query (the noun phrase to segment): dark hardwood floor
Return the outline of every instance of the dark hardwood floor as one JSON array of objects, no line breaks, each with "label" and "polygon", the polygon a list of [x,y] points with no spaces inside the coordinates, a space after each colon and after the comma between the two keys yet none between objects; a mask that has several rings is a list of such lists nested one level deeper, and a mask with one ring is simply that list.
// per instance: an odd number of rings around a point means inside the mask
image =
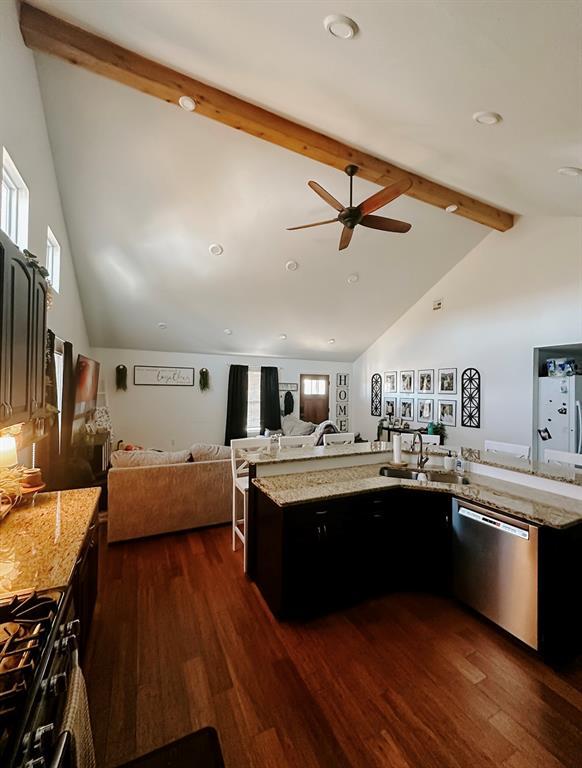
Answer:
[{"label": "dark hardwood floor", "polygon": [[558,673],[488,624],[449,600],[426,595],[396,594],[369,601],[351,609],[303,624],[279,624],[274,620],[255,589],[242,574],[240,554],[231,553],[229,528],[218,528],[107,547],[102,531],[100,592],[90,641],[87,671],[98,768],[110,768],[201,727],[212,724],[218,730],[227,768],[374,768],[553,768],[582,766],[582,664]]}]

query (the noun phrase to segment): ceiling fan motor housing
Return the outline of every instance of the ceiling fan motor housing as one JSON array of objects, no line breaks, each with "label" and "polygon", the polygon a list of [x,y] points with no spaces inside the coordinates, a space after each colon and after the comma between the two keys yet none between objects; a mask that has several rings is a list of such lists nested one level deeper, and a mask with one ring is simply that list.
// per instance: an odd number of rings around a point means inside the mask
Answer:
[{"label": "ceiling fan motor housing", "polygon": [[361,212],[359,206],[350,206],[343,209],[338,215],[338,220],[345,226],[352,229],[361,222],[363,217]]}]

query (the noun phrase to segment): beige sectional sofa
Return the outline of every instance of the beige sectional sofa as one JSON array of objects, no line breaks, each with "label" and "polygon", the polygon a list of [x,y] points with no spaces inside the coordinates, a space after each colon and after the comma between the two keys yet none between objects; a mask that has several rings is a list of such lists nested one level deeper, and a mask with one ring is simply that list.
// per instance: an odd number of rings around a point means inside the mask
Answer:
[{"label": "beige sectional sofa", "polygon": [[219,459],[150,466],[139,466],[113,467],[108,474],[108,541],[113,542],[184,530],[231,521],[232,488],[231,459]]}]

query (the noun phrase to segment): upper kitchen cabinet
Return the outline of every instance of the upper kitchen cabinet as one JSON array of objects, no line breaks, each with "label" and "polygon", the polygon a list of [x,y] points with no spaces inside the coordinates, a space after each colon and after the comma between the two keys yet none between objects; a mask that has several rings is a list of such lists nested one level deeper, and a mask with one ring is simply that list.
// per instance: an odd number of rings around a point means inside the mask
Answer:
[{"label": "upper kitchen cabinet", "polygon": [[30,420],[38,409],[42,408],[44,401],[44,358],[46,327],[46,307],[47,285],[39,270],[4,234],[0,232],[0,301],[0,426],[4,427]]}]

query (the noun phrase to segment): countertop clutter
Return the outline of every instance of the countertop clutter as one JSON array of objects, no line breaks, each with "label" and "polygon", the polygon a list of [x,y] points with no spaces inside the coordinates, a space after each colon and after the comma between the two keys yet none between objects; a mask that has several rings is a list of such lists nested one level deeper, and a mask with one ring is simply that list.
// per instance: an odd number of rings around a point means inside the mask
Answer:
[{"label": "countertop clutter", "polygon": [[402,479],[380,476],[379,472],[383,464],[372,464],[363,466],[302,473],[280,475],[252,480],[254,484],[279,506],[295,505],[307,502],[349,496],[397,487],[411,488],[447,493],[468,501],[472,501],[531,522],[555,528],[565,528],[582,522],[582,501],[477,474],[467,475],[470,483],[466,485]]},{"label": "countertop clutter", "polygon": [[10,595],[28,590],[44,590],[66,585],[70,580],[91,520],[96,510],[100,493],[99,487],[39,494],[32,504],[14,509],[0,524],[0,597],[5,594]]}]

